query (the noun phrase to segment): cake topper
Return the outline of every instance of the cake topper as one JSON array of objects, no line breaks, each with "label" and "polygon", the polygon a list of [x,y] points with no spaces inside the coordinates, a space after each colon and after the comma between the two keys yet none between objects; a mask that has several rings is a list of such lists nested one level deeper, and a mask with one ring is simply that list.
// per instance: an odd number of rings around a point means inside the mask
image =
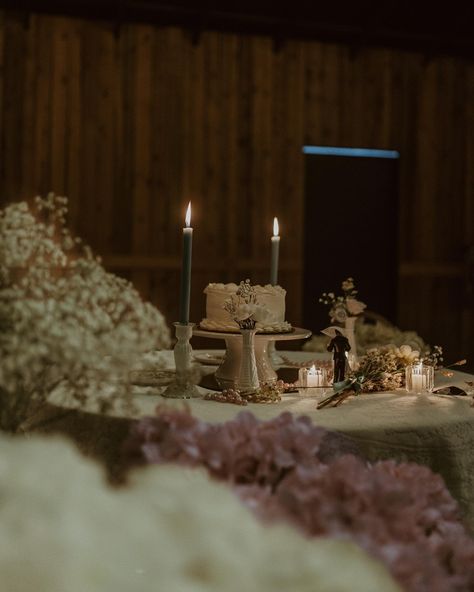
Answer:
[{"label": "cake topper", "polygon": [[223,307],[229,314],[234,321],[238,324],[240,329],[255,329],[257,322],[265,323],[273,320],[273,316],[265,306],[258,303],[256,292],[254,286],[252,286],[249,279],[244,280],[246,281],[241,281],[234,297],[232,297],[224,302]]},{"label": "cake topper", "polygon": [[335,328],[334,332],[335,336],[331,340],[327,348],[328,351],[333,351],[334,369],[334,375],[333,382],[335,383],[344,381],[345,377],[346,361],[346,352],[350,351],[351,347],[347,338],[342,333],[340,329]]}]

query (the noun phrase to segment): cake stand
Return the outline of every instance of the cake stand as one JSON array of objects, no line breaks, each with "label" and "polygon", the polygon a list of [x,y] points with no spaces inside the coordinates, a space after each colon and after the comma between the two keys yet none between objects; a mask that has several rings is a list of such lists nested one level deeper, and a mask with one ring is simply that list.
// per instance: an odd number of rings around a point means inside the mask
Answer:
[{"label": "cake stand", "polygon": [[[226,340],[226,352],[223,361],[216,371],[215,378],[221,388],[232,388],[235,384],[239,377],[242,353],[242,337],[241,333],[210,331],[199,329],[195,329],[192,335],[214,339]],[[277,375],[272,366],[271,361],[268,355],[268,344],[273,341],[279,341],[300,340],[305,339],[311,336],[311,331],[303,328],[293,328],[292,332],[280,333],[257,333],[254,338],[255,354],[258,376],[260,383],[272,383],[277,381]]]}]

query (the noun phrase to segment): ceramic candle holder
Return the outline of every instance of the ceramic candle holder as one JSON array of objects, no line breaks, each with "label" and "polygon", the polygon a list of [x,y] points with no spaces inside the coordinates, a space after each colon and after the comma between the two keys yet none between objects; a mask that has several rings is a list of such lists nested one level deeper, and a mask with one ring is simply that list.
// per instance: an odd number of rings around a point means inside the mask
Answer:
[{"label": "ceramic candle holder", "polygon": [[434,367],[421,363],[413,365],[406,366],[405,376],[406,382],[406,390],[409,392],[416,393],[431,392],[434,387]]},{"label": "ceramic candle holder", "polygon": [[194,323],[183,324],[179,323],[174,323],[177,341],[174,348],[174,355],[176,372],[174,381],[170,384],[162,394],[163,397],[184,399],[200,397],[201,395],[197,387],[191,380],[192,372],[191,368],[192,364],[192,348],[190,342],[193,332]]}]

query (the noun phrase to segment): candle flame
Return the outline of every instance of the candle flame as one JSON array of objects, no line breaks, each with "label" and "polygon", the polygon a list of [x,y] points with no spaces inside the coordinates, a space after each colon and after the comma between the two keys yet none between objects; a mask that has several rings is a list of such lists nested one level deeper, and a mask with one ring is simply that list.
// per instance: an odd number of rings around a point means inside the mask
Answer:
[{"label": "candle flame", "polygon": [[273,236],[275,236],[275,237],[279,235],[279,225],[277,217],[274,217],[273,226]]},{"label": "candle flame", "polygon": [[308,373],[312,374],[316,374],[316,368],[314,364],[309,368],[309,369]]},{"label": "candle flame", "polygon": [[191,217],[191,202],[189,202],[188,206],[186,211],[185,222],[186,227],[190,227]]},{"label": "candle flame", "polygon": [[417,373],[422,373],[423,369],[423,360],[421,360],[416,364],[414,366],[414,371]]}]

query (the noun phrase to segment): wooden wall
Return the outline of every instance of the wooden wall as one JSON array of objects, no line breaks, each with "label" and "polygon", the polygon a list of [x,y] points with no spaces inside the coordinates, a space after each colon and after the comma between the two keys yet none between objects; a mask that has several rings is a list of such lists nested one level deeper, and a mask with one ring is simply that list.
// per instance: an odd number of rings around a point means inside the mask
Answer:
[{"label": "wooden wall", "polygon": [[108,267],[131,278],[145,297],[150,299],[173,321],[177,316],[180,258],[180,231],[187,201],[192,198],[194,239],[192,319],[199,320],[203,314],[202,288],[209,282],[249,278],[267,281],[272,218],[277,215],[281,223],[281,283],[288,288],[289,319],[298,324],[301,319],[303,175],[303,144],[375,147],[401,151],[400,203],[400,326],[418,330],[428,341],[445,344],[449,355],[474,354],[473,297],[466,291],[464,249],[474,243],[474,64],[457,58],[427,56],[387,49],[356,50],[340,45],[293,41],[276,48],[271,38],[204,32],[196,43],[184,30],[132,24],[120,27],[77,19],[34,15],[22,20],[9,13],[0,13],[0,198],[3,203],[53,191],[70,197],[72,226],[102,255]]}]

